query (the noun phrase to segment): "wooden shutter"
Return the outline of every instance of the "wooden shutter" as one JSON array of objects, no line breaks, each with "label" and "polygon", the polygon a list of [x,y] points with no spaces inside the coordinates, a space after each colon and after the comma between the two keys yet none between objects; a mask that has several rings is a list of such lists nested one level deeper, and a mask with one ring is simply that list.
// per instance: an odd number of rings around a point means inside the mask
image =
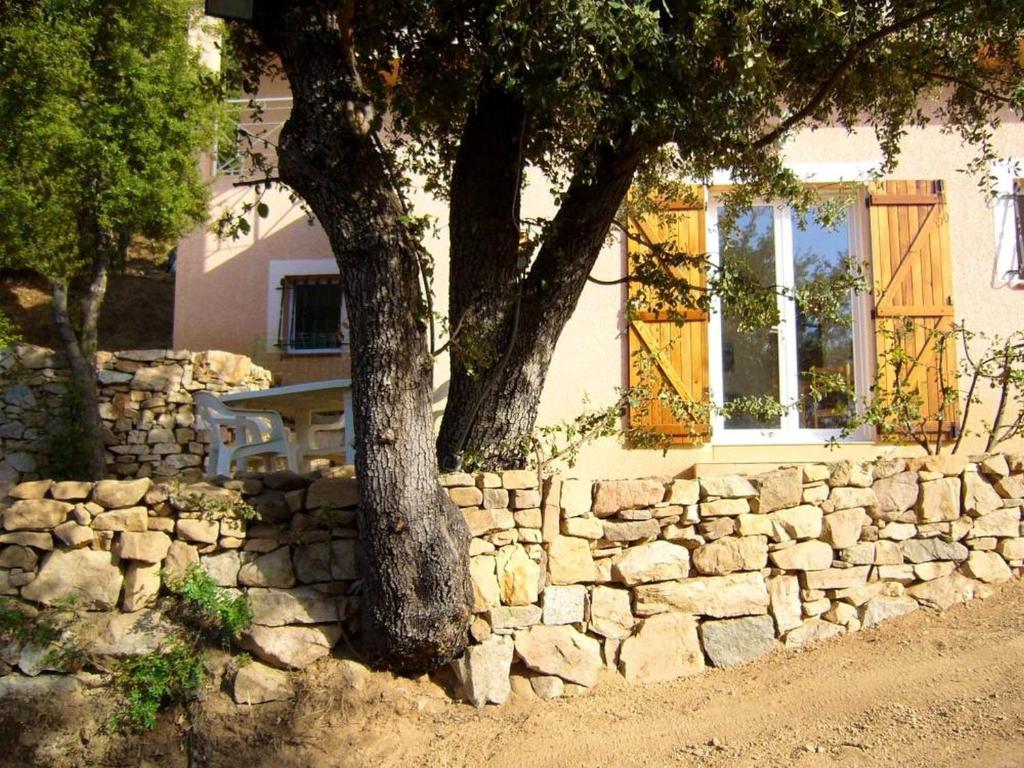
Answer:
[{"label": "wooden shutter", "polygon": [[[666,436],[674,443],[692,443],[705,441],[710,435],[709,425],[703,420],[683,423],[675,417],[672,410],[658,402],[657,395],[665,390],[690,401],[706,402],[709,394],[707,312],[678,306],[672,318],[669,311],[648,311],[641,306],[633,308],[628,317],[628,340],[630,367],[629,382],[630,387],[648,387],[654,397],[647,406],[630,410],[630,426]],[[692,202],[667,203],[666,209],[673,212],[669,218],[652,215],[630,220],[632,232],[628,242],[629,265],[631,270],[639,257],[650,252],[645,243],[662,244],[667,248],[690,254],[706,254],[704,205],[697,209]],[[664,264],[674,277],[686,279],[692,285],[703,287],[707,282],[704,268],[681,269]],[[639,288],[631,283],[629,296],[635,300]]]},{"label": "wooden shutter", "polygon": [[[873,314],[881,386],[890,391],[894,383],[894,371],[883,363],[893,342],[886,332],[912,323],[914,330],[903,339],[903,347],[911,361],[902,377],[905,383],[919,391],[924,414],[937,413],[942,403],[941,378],[948,387],[957,387],[956,347],[951,343],[940,357],[929,342],[932,331],[950,331],[954,322],[952,279],[948,225],[942,181],[887,181],[871,185],[867,201],[869,213],[874,294]],[[958,402],[945,404],[942,428],[946,431],[958,423]],[[924,425],[927,432],[935,433],[939,425],[936,418]]]}]

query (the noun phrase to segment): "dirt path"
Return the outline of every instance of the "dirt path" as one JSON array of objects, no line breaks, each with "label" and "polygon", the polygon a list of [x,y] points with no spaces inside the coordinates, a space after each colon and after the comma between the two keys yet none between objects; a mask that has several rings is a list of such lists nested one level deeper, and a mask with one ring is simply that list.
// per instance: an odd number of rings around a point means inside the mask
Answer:
[{"label": "dirt path", "polygon": [[[550,702],[520,700],[480,711],[436,699],[429,684],[408,682],[384,687],[373,681],[358,694],[338,688],[326,668],[313,680],[305,703],[290,713],[289,726],[239,761],[240,745],[231,738],[208,747],[212,765],[289,766],[591,766],[790,766],[808,768],[823,766],[982,766],[992,768],[1024,766],[1024,583],[1016,582],[989,598],[939,614],[923,610],[903,619],[799,653],[781,652],[749,665],[666,684],[631,688],[608,681],[587,696]],[[241,739],[252,730],[239,722],[234,734]]]},{"label": "dirt path", "polygon": [[[1014,768],[1024,765],[1024,582],[1016,581],[990,598],[940,614],[923,610],[902,619],[801,652],[779,652],[756,663],[661,685],[627,687],[612,677],[586,696],[549,702],[513,698],[505,707],[479,710],[450,702],[436,684],[374,675],[355,688],[342,662],[329,662],[304,675],[295,705],[237,708],[222,693],[211,693],[201,708],[193,765],[215,768],[324,768],[331,766],[529,767],[584,766],[589,768],[681,766],[783,766],[797,768],[900,766]],[[108,742],[94,737],[82,751],[67,752],[47,765],[186,766],[180,721],[168,716],[156,732],[130,742]],[[54,745],[56,730],[42,738]]]}]

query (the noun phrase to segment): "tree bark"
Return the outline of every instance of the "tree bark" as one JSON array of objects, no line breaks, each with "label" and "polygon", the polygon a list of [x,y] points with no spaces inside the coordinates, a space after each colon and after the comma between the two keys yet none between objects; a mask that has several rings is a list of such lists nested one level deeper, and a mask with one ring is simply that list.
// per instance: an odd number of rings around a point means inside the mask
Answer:
[{"label": "tree bark", "polygon": [[[533,432],[546,375],[557,340],[573,312],[642,157],[643,149],[637,138],[624,139],[618,147],[596,146],[582,158],[530,271],[520,286],[508,279],[500,286],[506,297],[519,297],[517,302],[478,306],[476,310],[501,314],[489,327],[495,329],[489,341],[505,355],[483,373],[472,374],[457,356],[452,355],[450,391],[437,444],[442,466],[458,464],[462,455],[471,455],[496,468],[521,466],[525,460],[521,438]],[[453,267],[451,295],[474,295],[474,286],[466,284],[473,276],[456,275]],[[495,282],[495,276],[478,269],[480,279]],[[487,263],[487,252],[477,249],[476,261]]]},{"label": "tree bark", "polygon": [[264,43],[279,56],[292,88],[293,110],[279,137],[280,178],[304,198],[326,230],[339,266],[350,320],[357,480],[360,496],[359,520],[362,587],[361,623],[365,650],[373,663],[412,674],[432,669],[459,655],[466,643],[472,606],[468,552],[469,534],[464,519],[438,483],[431,414],[432,360],[427,344],[425,307],[419,284],[422,249],[405,224],[402,202],[394,190],[387,166],[373,139],[373,108],[361,86],[344,12],[327,11],[318,3],[266,4],[255,25]]},{"label": "tree bark", "polygon": [[524,165],[522,148],[526,116],[520,100],[484,83],[480,97],[464,128],[452,173],[449,225],[450,241],[449,314],[453,337],[449,345],[451,374],[447,406],[438,441],[438,460],[445,470],[458,470],[481,393],[495,389],[508,354],[509,319],[518,311],[518,283],[526,268],[520,261],[520,192]]},{"label": "tree bark", "polygon": [[90,281],[81,302],[80,331],[76,334],[70,313],[68,299],[69,287],[67,281],[55,280],[50,283],[53,300],[53,315],[71,371],[71,385],[75,387],[81,403],[81,414],[76,414],[80,419],[84,448],[88,452],[86,465],[89,480],[101,480],[105,473],[105,452],[102,436],[102,423],[99,412],[96,364],[96,355],[98,344],[98,321],[108,282],[108,260],[101,249],[94,253]]}]

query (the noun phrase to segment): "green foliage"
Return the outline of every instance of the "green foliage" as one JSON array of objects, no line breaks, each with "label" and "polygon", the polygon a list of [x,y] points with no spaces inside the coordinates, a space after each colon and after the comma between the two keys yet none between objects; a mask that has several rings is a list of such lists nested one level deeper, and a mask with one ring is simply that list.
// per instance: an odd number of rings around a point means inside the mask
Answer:
[{"label": "green foliage", "polygon": [[227,645],[236,640],[252,623],[252,611],[247,595],[234,596],[219,586],[199,564],[191,564],[181,579],[170,585],[180,598],[179,613],[185,622],[195,627],[205,636]]},{"label": "green foliage", "polygon": [[126,660],[115,673],[114,684],[122,700],[111,718],[111,727],[120,732],[138,733],[154,728],[158,714],[162,709],[175,704],[186,704],[196,698],[206,679],[204,664],[206,656],[193,643],[175,638],[158,651]]},{"label": "green foliage", "polygon": [[[814,390],[843,391],[849,404],[841,436],[847,436],[866,424],[873,427],[882,439],[914,442],[930,453],[940,453],[945,443],[954,454],[968,435],[984,438],[986,452],[991,452],[1001,444],[1024,434],[1024,331],[1017,331],[1005,337],[972,331],[959,324],[946,329],[908,319],[892,323],[882,329],[883,348],[879,360],[879,369],[869,395],[858,400],[850,385],[836,382]],[[977,416],[976,409],[983,404],[981,393],[987,389],[995,401],[990,413]],[[931,382],[938,396],[929,403],[921,394],[922,382]],[[958,354],[957,368],[950,372],[949,357]],[[963,407],[955,421],[951,420],[961,402]]]},{"label": "green foliage", "polygon": [[0,142],[0,242],[0,263],[30,268],[51,279],[68,280],[92,262],[104,232],[115,242],[137,234],[160,241],[179,236],[204,217],[207,193],[199,174],[197,151],[210,145],[214,108],[210,106],[214,78],[203,69],[187,38],[194,3],[189,0],[41,0],[32,3],[10,4],[0,15],[0,110],[6,117]]},{"label": "green foliage", "polygon": [[44,464],[43,475],[56,480],[75,480],[90,479],[90,458],[92,450],[92,441],[86,432],[82,415],[85,406],[80,390],[74,381],[68,381],[58,408],[51,416],[46,439],[46,447],[42,455]]},{"label": "green foliage", "polygon": [[31,643],[39,645],[47,645],[57,640],[60,635],[60,628],[46,615],[8,598],[0,598],[0,642],[8,642]]},{"label": "green foliage", "polygon": [[17,326],[0,310],[0,349],[10,348],[22,340],[20,332]]},{"label": "green foliage", "polygon": [[181,511],[188,513],[196,513],[205,518],[219,519],[224,517],[237,518],[248,521],[260,520],[260,512],[243,500],[240,496],[234,495],[230,497],[197,493],[188,493],[183,491],[177,482],[172,482],[174,504]]}]

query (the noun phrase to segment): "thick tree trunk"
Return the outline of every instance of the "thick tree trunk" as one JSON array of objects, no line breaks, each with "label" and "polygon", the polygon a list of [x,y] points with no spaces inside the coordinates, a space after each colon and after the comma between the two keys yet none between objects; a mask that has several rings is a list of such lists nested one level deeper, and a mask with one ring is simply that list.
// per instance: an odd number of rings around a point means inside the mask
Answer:
[{"label": "thick tree trunk", "polygon": [[71,385],[76,388],[82,413],[73,415],[80,419],[84,448],[88,452],[86,463],[88,479],[101,480],[105,472],[105,452],[102,436],[102,423],[99,412],[96,365],[96,355],[98,343],[98,319],[107,288],[108,272],[107,259],[98,252],[94,257],[90,281],[82,300],[79,326],[80,330],[76,335],[68,304],[68,282],[58,280],[52,281],[53,315],[71,371]]},{"label": "thick tree trunk", "polygon": [[[546,375],[557,340],[576,305],[642,157],[642,150],[636,140],[626,140],[620,148],[598,147],[581,162],[526,279],[519,285],[507,279],[501,287],[507,297],[518,300],[489,308],[492,313],[502,312],[489,343],[503,351],[503,358],[482,373],[472,373],[453,355],[449,395],[438,441],[438,452],[443,465],[455,465],[466,454],[482,460],[488,465],[498,467],[521,465],[525,459],[521,438],[532,433]],[[452,296],[472,291],[469,277],[457,276],[453,268]],[[477,261],[487,262],[487,251],[477,251]]]},{"label": "thick tree trunk", "polygon": [[433,669],[457,656],[466,644],[472,604],[468,565],[468,530],[461,515],[438,484],[431,415],[432,361],[427,345],[425,307],[419,288],[421,248],[404,222],[402,205],[372,135],[372,108],[361,89],[345,21],[316,3],[269,6],[256,25],[262,39],[280,58],[292,87],[293,111],[279,138],[280,177],[304,198],[326,230],[338,262],[349,313],[353,367],[353,390],[362,580],[362,630],[367,653],[375,663],[407,673]]}]

